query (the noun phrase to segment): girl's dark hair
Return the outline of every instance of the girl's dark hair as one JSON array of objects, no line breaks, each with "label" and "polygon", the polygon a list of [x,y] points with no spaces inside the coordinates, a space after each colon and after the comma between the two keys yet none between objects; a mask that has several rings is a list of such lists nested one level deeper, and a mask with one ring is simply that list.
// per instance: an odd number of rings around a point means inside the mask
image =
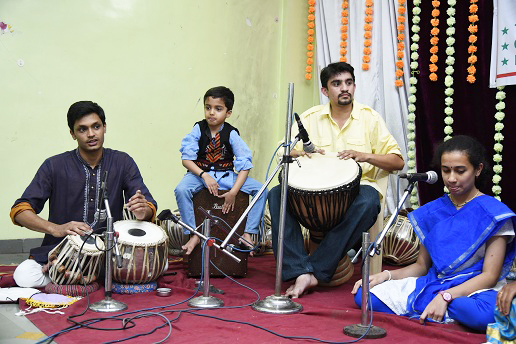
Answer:
[{"label": "girl's dark hair", "polygon": [[441,166],[441,156],[445,153],[458,151],[464,153],[467,157],[472,166],[476,169],[483,163],[483,168],[480,174],[475,181],[475,186],[480,190],[487,188],[491,173],[491,167],[487,159],[487,152],[483,145],[478,141],[472,137],[465,135],[459,135],[453,137],[450,139],[439,144],[434,155],[434,159],[433,164],[436,168]]}]

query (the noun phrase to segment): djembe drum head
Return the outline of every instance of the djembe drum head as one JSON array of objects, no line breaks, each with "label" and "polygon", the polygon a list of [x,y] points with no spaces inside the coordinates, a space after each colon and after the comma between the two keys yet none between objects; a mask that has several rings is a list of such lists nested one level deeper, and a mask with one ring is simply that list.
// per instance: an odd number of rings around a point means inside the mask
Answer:
[{"label": "djembe drum head", "polygon": [[302,156],[298,158],[299,165],[295,163],[290,165],[288,183],[288,202],[291,212],[302,225],[312,231],[327,232],[341,222],[345,213],[358,194],[361,176],[361,167],[352,159],[339,159],[335,152],[329,152],[324,155],[316,153],[310,157]]}]

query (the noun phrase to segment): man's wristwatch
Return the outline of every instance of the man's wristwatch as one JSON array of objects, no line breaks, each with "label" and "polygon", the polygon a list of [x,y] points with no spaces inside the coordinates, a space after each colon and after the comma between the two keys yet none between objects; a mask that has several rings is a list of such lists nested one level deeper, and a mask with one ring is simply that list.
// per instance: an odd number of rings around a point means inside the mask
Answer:
[{"label": "man's wristwatch", "polygon": [[451,293],[444,291],[440,291],[439,293],[446,302],[449,303],[453,300],[453,298],[451,294]]}]

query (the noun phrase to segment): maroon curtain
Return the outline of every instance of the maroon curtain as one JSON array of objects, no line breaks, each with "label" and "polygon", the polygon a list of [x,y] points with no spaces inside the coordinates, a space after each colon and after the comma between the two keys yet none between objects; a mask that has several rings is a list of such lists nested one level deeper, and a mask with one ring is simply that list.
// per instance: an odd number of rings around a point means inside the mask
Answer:
[{"label": "maroon curtain", "polygon": [[[494,134],[496,94],[497,89],[488,88],[492,36],[493,6],[492,0],[479,0],[477,43],[476,83],[471,84],[466,81],[469,56],[468,52],[469,1],[465,0],[458,0],[456,5],[455,44],[454,85],[453,106],[454,112],[453,135],[467,134],[474,137],[484,144],[490,157],[489,163],[493,165],[492,156],[494,152]],[[440,0],[438,58],[438,80],[434,82],[429,80],[430,40],[432,1],[421,1],[421,13],[419,51],[419,74],[413,75],[417,78],[416,127],[417,171],[435,170],[440,176],[439,167],[431,164],[435,147],[444,139],[445,77],[446,44],[447,14],[448,5],[446,0]],[[511,177],[516,164],[514,160],[516,143],[516,135],[511,135],[516,128],[516,122],[513,117],[516,107],[516,86],[507,86],[504,90],[507,94],[503,134],[505,138],[503,142],[502,180],[500,184],[502,188],[501,198],[511,209],[516,210],[516,184]],[[419,185],[421,205],[443,195],[443,184],[441,178],[434,186],[423,183]],[[412,26],[412,15],[413,1],[409,0],[407,29]],[[481,191],[491,195],[492,180],[489,188]]]}]

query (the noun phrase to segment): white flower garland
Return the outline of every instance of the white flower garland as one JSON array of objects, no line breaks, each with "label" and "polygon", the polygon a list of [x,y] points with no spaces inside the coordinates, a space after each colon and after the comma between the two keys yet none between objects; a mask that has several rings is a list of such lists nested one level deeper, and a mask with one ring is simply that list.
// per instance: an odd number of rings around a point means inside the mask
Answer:
[{"label": "white flower garland", "polygon": [[[410,48],[412,52],[411,57],[412,61],[410,65],[412,75],[409,80],[410,82],[408,102],[409,100],[408,111],[407,139],[408,151],[407,153],[408,159],[407,163],[408,167],[408,173],[416,173],[416,168],[415,123],[416,97],[417,87],[416,89],[417,79],[414,75],[419,73],[417,61],[419,57],[418,52],[419,47],[418,43],[420,39],[419,33],[420,29],[419,24],[421,19],[419,15],[421,12],[419,5],[421,4],[421,0],[414,0],[413,2],[414,6],[412,10],[413,15],[412,20],[412,25],[411,30],[413,34],[412,37],[412,43]],[[419,207],[419,200],[417,188],[413,188],[410,199],[411,206],[414,210]]]},{"label": "white flower garland", "polygon": [[444,141],[450,139],[453,132],[452,124],[454,123],[453,117],[453,110],[452,106],[454,101],[452,97],[454,93],[453,85],[454,81],[453,75],[454,71],[453,66],[455,62],[455,58],[453,56],[455,52],[454,46],[455,42],[454,33],[455,35],[455,30],[454,26],[456,21],[454,16],[455,16],[456,11],[454,7],[456,4],[456,0],[448,0],[449,7],[447,10],[448,17],[447,21],[448,27],[446,31],[448,37],[446,40],[447,46],[446,51],[447,57],[445,61],[447,65],[445,72],[447,75],[444,82],[446,87],[445,92],[446,97],[445,100],[445,106],[444,112],[446,116],[444,120],[445,125],[444,130],[445,136]]},{"label": "white flower garland", "polygon": [[501,176],[500,175],[503,169],[501,164],[502,160],[502,154],[503,146],[501,142],[503,141],[504,137],[501,133],[504,127],[502,122],[505,116],[504,110],[505,108],[505,104],[504,99],[506,98],[506,94],[503,90],[504,86],[498,87],[498,91],[496,94],[496,99],[499,100],[495,107],[497,111],[495,117],[497,121],[495,125],[495,130],[496,132],[494,136],[495,141],[494,150],[493,160],[495,164],[493,168],[494,175],[492,179],[494,186],[493,184],[492,190],[494,194],[496,199],[501,200],[500,194],[502,190],[499,184],[501,180]]}]

